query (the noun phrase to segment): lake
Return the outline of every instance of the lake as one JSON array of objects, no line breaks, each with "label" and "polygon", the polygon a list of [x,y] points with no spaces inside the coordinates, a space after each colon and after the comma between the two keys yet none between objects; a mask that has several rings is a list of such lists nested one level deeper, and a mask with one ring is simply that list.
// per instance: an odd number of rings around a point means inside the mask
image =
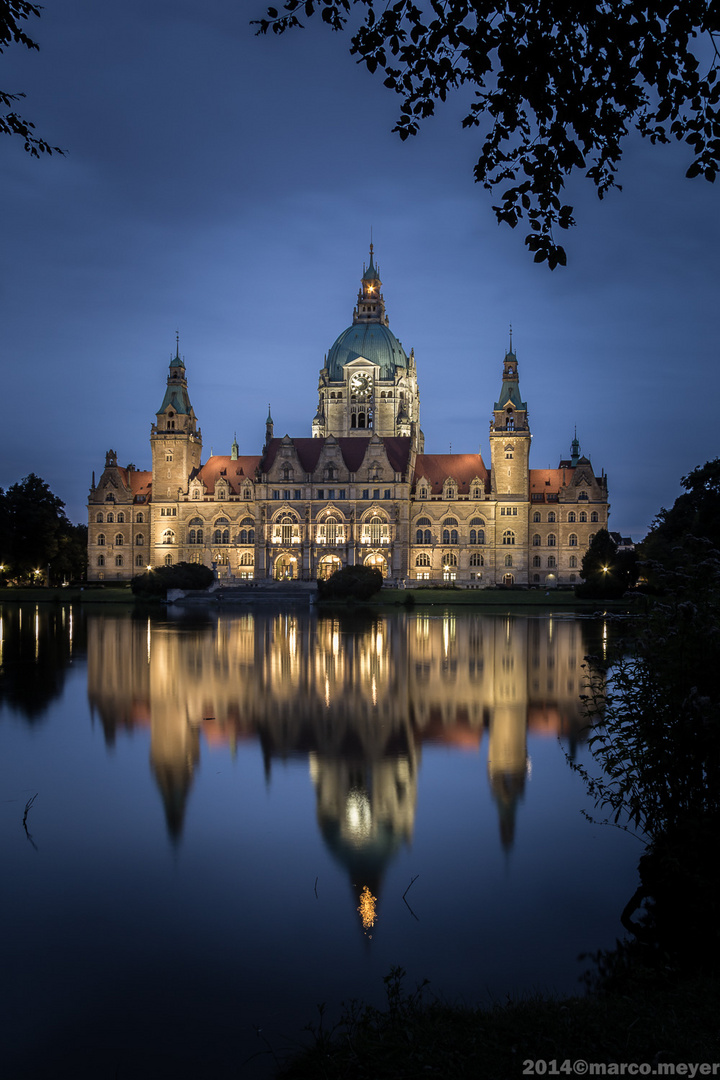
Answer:
[{"label": "lake", "polygon": [[0,606],[0,832],[3,854],[2,1037],[0,1072],[15,1079],[71,1075],[76,1078],[261,1077],[272,1075],[277,1057],[301,1043],[322,1002],[332,1018],[343,1000],[383,1001],[383,976],[400,964],[408,990],[427,977],[435,994],[472,1003],[541,990],[563,994],[581,990],[586,953],[612,946],[623,931],[618,917],[636,884],[639,842],[616,829],[590,824],[580,813],[589,806],[582,782],[566,760],[589,760],[581,702],[586,654],[602,656],[613,635],[612,623],[555,614],[529,617],[437,608],[388,613],[324,614],[302,609],[170,609],[151,614],[97,606],[6,604]]}]

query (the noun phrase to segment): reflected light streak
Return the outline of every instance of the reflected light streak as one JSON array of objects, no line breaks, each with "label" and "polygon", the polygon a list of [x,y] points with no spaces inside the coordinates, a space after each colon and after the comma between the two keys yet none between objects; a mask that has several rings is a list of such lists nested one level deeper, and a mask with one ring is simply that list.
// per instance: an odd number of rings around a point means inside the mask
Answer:
[{"label": "reflected light streak", "polygon": [[3,660],[4,632],[4,628],[3,619],[4,618],[0,617],[0,666],[2,666]]},{"label": "reflected light streak", "polygon": [[372,702],[373,706],[377,706],[378,697],[377,688],[377,684],[375,675],[373,675],[372,680],[371,686],[371,690]]},{"label": "reflected light streak", "polygon": [[357,911],[360,913],[364,931],[372,928],[377,917],[376,910],[377,897],[373,895],[368,887],[364,886],[359,898],[360,902]]},{"label": "reflected light streak", "polygon": [[[69,648],[70,655],[72,655],[73,647],[73,613],[72,608],[69,609],[68,622]],[[63,617],[65,613],[63,608]]]},{"label": "reflected light streak", "polygon": [[151,622],[148,617],[147,626],[147,663],[150,664],[151,656]]},{"label": "reflected light streak", "polygon": [[34,631],[35,633],[35,658],[37,661],[39,654],[39,610],[36,604],[35,613]]},{"label": "reflected light streak", "polygon": [[330,703],[330,685],[328,677],[326,673],[325,680],[325,704],[329,709]]}]

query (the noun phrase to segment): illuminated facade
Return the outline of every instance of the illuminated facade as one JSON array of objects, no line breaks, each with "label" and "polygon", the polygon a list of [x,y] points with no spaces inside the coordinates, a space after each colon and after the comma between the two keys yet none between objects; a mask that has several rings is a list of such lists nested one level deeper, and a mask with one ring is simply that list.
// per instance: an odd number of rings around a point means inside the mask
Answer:
[{"label": "illuminated facade", "polygon": [[352,324],[334,341],[320,372],[317,409],[309,438],[274,438],[271,415],[267,418],[265,443],[259,455],[242,456],[235,440],[228,456],[212,455],[203,464],[201,432],[190,400],[185,365],[178,351],[171,361],[165,394],[151,431],[152,471],[118,466],[116,453],[110,450],[98,485],[93,477],[89,500],[89,579],[127,579],[149,567],[188,561],[213,566],[221,579],[316,579],[344,566],[362,564],[378,567],[392,583],[418,584],[447,581],[471,589],[501,584],[549,587],[577,584],[583,555],[595,532],[608,526],[607,477],[596,474],[574,438],[570,456],[553,469],[537,470],[529,466],[531,434],[527,406],[520,394],[518,360],[511,343],[503,362],[501,389],[490,423],[490,468],[479,454],[426,454],[424,449],[416,362],[390,330],[371,245],[369,266],[364,270]]}]

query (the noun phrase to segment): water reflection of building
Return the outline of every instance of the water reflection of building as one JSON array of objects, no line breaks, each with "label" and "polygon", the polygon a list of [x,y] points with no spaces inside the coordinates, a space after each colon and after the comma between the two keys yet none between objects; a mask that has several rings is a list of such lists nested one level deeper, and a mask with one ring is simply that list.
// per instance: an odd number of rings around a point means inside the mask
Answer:
[{"label": "water reflection of building", "polygon": [[323,838],[354,884],[379,891],[386,867],[402,845],[412,840],[422,744],[439,744],[478,752],[486,735],[489,786],[498,810],[501,841],[506,848],[512,845],[517,808],[527,784],[527,730],[576,739],[583,723],[579,697],[582,687],[582,660],[589,647],[581,624],[573,620],[500,617],[464,614],[333,617],[287,612],[203,616],[197,625],[108,616],[90,617],[88,686],[90,699],[111,742],[120,727],[150,726],[150,761],[162,795],[171,835],[179,835],[202,739],[234,747],[240,740],[259,739],[269,779],[273,761],[306,755],[316,794],[318,821]]}]

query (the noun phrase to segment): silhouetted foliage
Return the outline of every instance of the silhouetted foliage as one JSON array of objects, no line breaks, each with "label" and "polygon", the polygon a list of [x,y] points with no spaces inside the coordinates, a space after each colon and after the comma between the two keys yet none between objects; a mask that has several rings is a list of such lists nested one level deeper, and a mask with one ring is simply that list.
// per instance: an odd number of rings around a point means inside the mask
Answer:
[{"label": "silhouetted foliage", "polygon": [[576,588],[576,595],[589,598],[604,599],[619,598],[636,583],[638,574],[635,552],[618,552],[616,543],[607,530],[601,529],[594,537],[582,560],[580,573],[584,583]]},{"label": "silhouetted foliage", "polygon": [[695,546],[696,539],[706,541],[714,548],[720,551],[720,458],[716,458],[695,469],[680,481],[686,492],[678,497],[670,510],[662,508],[654,520],[650,531],[640,546],[640,554],[643,561],[646,576],[653,587],[659,590],[667,584],[666,576],[668,572],[677,572],[687,565],[689,548]]},{"label": "silhouetted foliage", "polygon": [[[38,157],[42,154],[63,153],[60,148],[51,146],[48,142],[34,134],[35,125],[16,112],[16,103],[26,95],[21,92],[0,91],[0,134],[18,135],[24,139],[24,149],[34,157]],[[26,20],[31,16],[40,17],[42,8],[25,0],[4,0],[0,5],[0,54],[12,43],[21,44],[29,50],[38,50],[40,46],[25,33],[21,20]]]},{"label": "silhouetted foliage", "polygon": [[64,504],[41,478],[32,473],[3,492],[0,488],[0,563],[3,567],[1,582],[45,584],[46,572],[49,566],[51,585],[84,577],[87,559],[87,526],[73,525],[64,514]]},{"label": "silhouetted foliage", "polygon": [[269,7],[264,18],[255,20],[259,33],[282,33],[316,14],[335,31],[345,30],[351,10],[356,8],[350,51],[371,72],[382,71],[385,85],[403,98],[396,130],[403,139],[418,132],[421,121],[435,112],[436,102],[467,86],[475,91],[462,126],[481,129],[481,152],[473,173],[488,191],[499,192],[500,203],[492,208],[498,220],[515,227],[526,214],[532,231],[524,239],[536,262],[546,261],[551,270],[567,260],[552,231],[574,225],[573,207],[560,201],[566,179],[581,170],[602,198],[615,184],[624,139],[633,128],[656,144],[682,140],[692,149],[687,177],[700,176],[714,183],[720,156],[720,88],[715,37],[720,31],[720,8],[710,0],[630,0],[580,4],[559,0],[487,0],[448,0],[419,4],[411,0],[287,0],[281,8]]},{"label": "silhouetted foliage", "polygon": [[320,599],[344,599],[367,600],[382,588],[383,579],[382,574],[378,569],[362,566],[349,566],[341,569],[332,574],[327,580],[318,580],[318,591]]},{"label": "silhouetted foliage", "polygon": [[131,588],[134,595],[147,598],[166,597],[168,590],[173,589],[200,590],[208,588],[215,579],[214,573],[211,569],[200,564],[181,562],[174,565],[158,567],[131,579]]}]

